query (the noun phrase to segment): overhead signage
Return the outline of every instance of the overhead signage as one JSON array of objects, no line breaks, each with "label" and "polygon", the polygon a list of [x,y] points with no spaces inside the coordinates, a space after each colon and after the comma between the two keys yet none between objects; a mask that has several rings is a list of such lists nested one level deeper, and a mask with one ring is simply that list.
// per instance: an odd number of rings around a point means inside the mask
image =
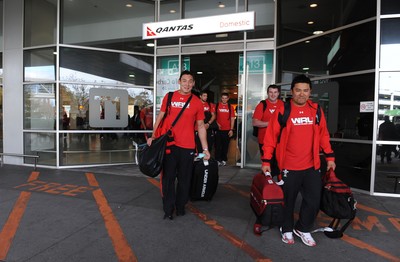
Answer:
[{"label": "overhead signage", "polygon": [[232,14],[213,16],[197,18],[168,21],[163,22],[143,23],[142,40],[150,39],[154,39],[172,37],[218,33],[249,30],[254,30],[255,26],[255,14],[254,10],[249,12],[244,12]]}]

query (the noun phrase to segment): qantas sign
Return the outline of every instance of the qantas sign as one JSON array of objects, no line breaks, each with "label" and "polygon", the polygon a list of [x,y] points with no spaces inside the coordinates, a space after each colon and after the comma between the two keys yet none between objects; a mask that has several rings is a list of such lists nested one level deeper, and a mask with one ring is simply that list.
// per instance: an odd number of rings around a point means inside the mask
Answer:
[{"label": "qantas sign", "polygon": [[187,19],[150,23],[143,23],[142,39],[154,39],[170,37],[178,37],[182,36],[206,34],[250,30],[254,30],[255,24],[255,15],[254,11],[246,12],[224,15],[204,17],[200,18]]}]

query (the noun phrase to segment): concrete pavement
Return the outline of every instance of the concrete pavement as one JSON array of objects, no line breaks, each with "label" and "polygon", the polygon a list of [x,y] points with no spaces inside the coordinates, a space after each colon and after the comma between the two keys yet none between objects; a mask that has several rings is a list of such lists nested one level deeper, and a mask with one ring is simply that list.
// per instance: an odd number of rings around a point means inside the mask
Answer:
[{"label": "concrete pavement", "polygon": [[[200,201],[189,203],[185,217],[175,217],[172,221],[162,219],[163,215],[158,179],[151,179],[143,176],[135,165],[71,169],[49,169],[39,168],[35,173],[31,167],[4,165],[0,170],[0,261],[97,261],[189,261],[193,262],[216,261],[400,261],[400,202],[398,198],[377,197],[358,193],[354,193],[358,203],[358,216],[341,239],[329,239],[322,233],[315,233],[316,247],[305,246],[298,237],[294,246],[282,243],[277,227],[267,231],[260,237],[254,236],[252,229],[255,218],[249,206],[249,189],[252,178],[258,171],[253,169],[240,169],[236,167],[220,167],[220,183],[216,194],[211,202]],[[330,219],[321,213],[318,218],[316,228],[327,225]]]}]

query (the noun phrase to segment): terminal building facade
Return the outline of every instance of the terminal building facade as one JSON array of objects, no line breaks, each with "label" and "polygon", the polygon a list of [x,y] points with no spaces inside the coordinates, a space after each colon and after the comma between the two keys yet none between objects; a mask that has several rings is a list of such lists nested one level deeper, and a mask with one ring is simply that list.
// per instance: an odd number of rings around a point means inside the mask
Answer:
[{"label": "terminal building facade", "polygon": [[[354,189],[373,195],[399,196],[400,190],[395,187],[400,166],[399,151],[400,137],[400,5],[397,0],[306,1],[302,0],[102,0],[1,0],[1,20],[0,147],[4,164],[31,165],[34,160],[20,155],[39,155],[38,166],[52,168],[124,164],[135,162],[136,145],[143,143],[148,131],[138,128],[134,121],[138,114],[153,120],[166,93],[177,89],[179,73],[183,70],[190,70],[196,74],[195,90],[208,90],[210,102],[216,103],[222,93],[227,92],[236,110],[236,131],[230,147],[229,164],[241,167],[257,168],[261,165],[257,139],[252,136],[251,116],[257,103],[266,97],[266,87],[273,82],[281,87],[281,95],[284,100],[290,97],[290,82],[296,75],[307,74],[313,82],[313,100],[320,103],[326,115],[332,144],[336,155],[337,175]],[[200,33],[186,32],[166,37],[160,37],[145,25],[165,22],[178,23],[180,31],[190,28],[184,24],[191,19],[203,24],[206,31]],[[386,115],[399,133],[388,140],[379,135],[379,127],[384,121]],[[249,14],[254,25],[251,29],[225,29],[231,25],[242,25],[247,23]],[[213,28],[211,20],[226,17],[235,19],[226,24],[221,23],[218,29]],[[393,148],[390,161],[385,157],[381,159],[382,148]]]}]

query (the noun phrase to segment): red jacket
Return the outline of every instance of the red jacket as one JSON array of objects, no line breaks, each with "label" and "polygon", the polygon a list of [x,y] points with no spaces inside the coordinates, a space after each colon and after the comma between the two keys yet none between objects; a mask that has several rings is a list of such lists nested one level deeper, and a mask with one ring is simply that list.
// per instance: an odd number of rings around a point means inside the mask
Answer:
[{"label": "red jacket", "polygon": [[[276,158],[280,169],[285,159],[285,153],[289,134],[293,125],[292,121],[287,121],[286,126],[281,133],[281,127],[278,118],[279,114],[283,115],[285,107],[283,106],[276,110],[271,119],[267,128],[263,147],[262,166],[270,166],[271,159],[276,148]],[[314,123],[313,127],[314,131],[313,142],[313,153],[314,169],[320,169],[320,159],[319,154],[321,150],[324,153],[327,161],[333,161],[335,160],[333,151],[330,144],[330,138],[324,114],[321,109],[320,123],[318,125]],[[309,100],[306,106],[310,106],[312,112],[316,115],[318,104]],[[278,144],[278,137],[280,133],[281,136]]]}]

